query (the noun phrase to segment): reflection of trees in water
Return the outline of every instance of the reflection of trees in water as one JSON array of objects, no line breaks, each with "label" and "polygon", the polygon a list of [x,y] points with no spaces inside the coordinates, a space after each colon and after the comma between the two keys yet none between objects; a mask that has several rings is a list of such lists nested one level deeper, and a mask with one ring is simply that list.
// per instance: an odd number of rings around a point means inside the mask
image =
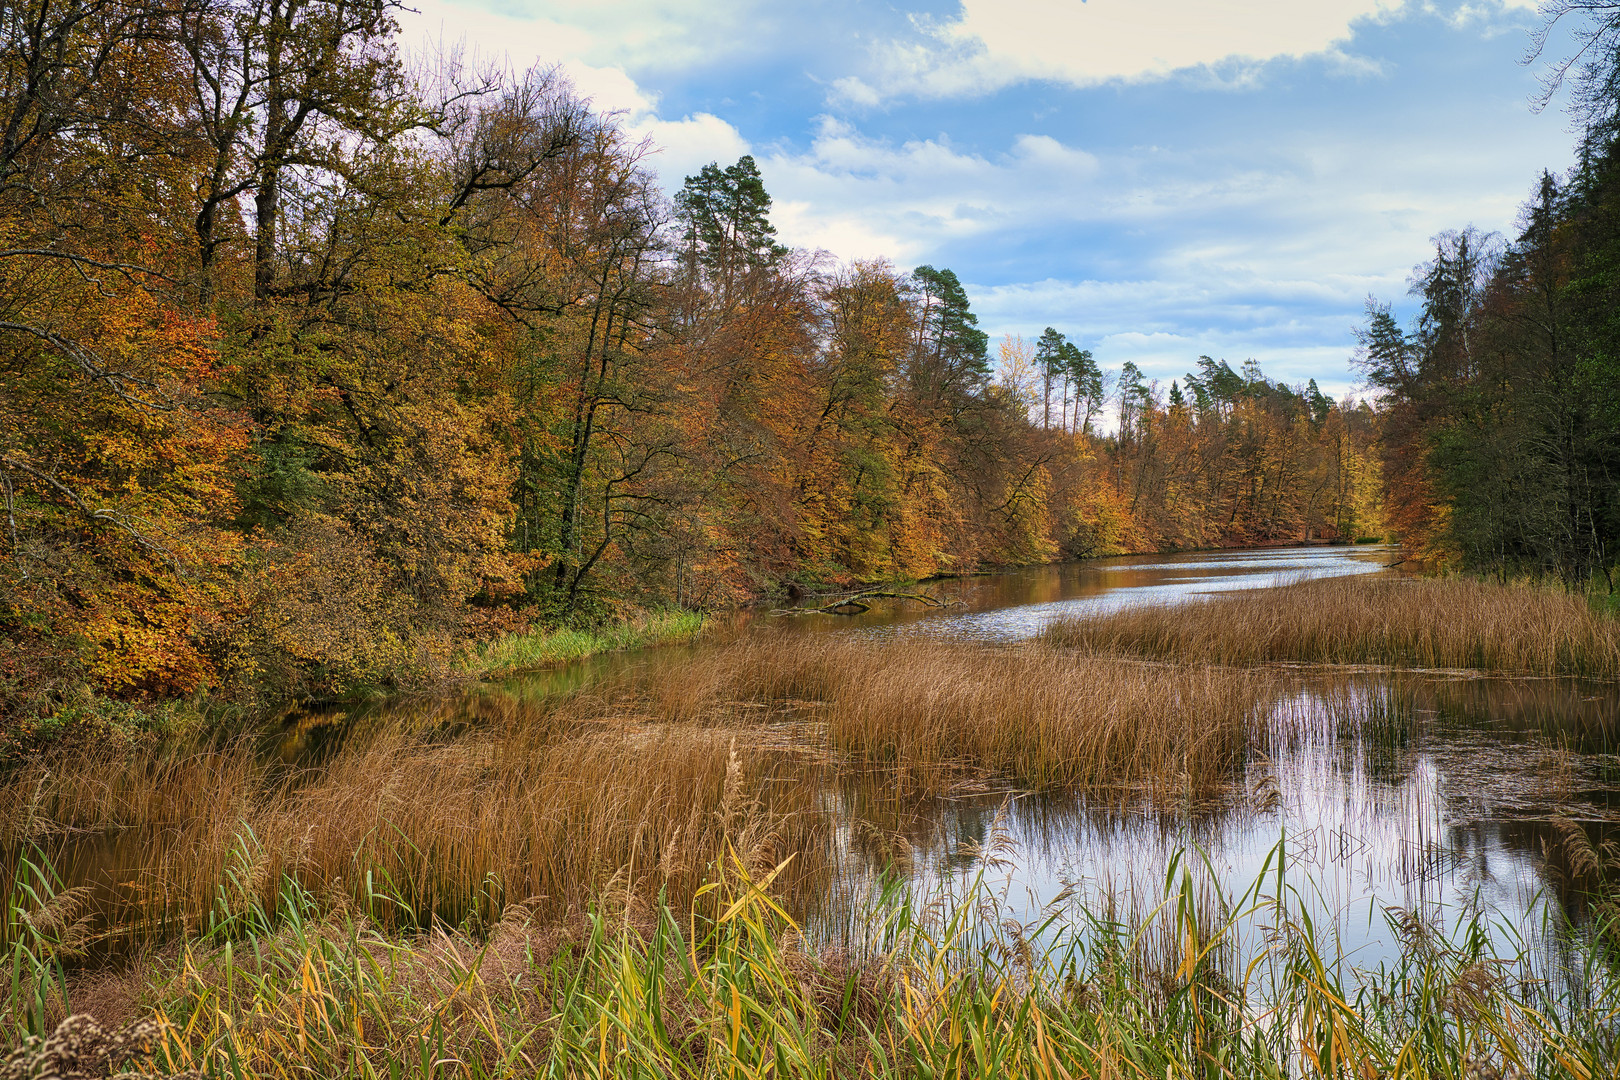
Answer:
[{"label": "reflection of trees in water", "polygon": [[[1358,903],[1361,920],[1378,922],[1382,905],[1425,913],[1453,927],[1473,913],[1507,934],[1509,948],[1525,947],[1548,978],[1568,983],[1578,940],[1590,923],[1585,902],[1549,817],[1564,813],[1586,819],[1609,815],[1617,785],[1611,758],[1620,712],[1616,687],[1572,680],[1477,678],[1382,672],[1301,676],[1255,743],[1257,754],[1224,803],[1177,807],[1149,804],[1142,795],[1124,793],[1114,800],[1022,796],[1007,805],[1007,821],[1019,844],[1011,885],[1043,900],[1076,876],[1090,877],[1094,896],[1116,903],[1133,892],[1155,895],[1167,860],[1176,850],[1202,849],[1235,868],[1222,887],[1243,887],[1244,856],[1276,843],[1280,818],[1258,810],[1247,792],[1269,775],[1277,786],[1288,824],[1290,863],[1326,910]],[[839,780],[838,810],[863,824],[851,833],[845,882],[820,908],[854,905],[904,857],[903,876],[915,884],[972,872],[1005,794],[993,793],[917,801],[874,778]],[[1589,820],[1583,827],[1596,844],[1615,827]]]}]

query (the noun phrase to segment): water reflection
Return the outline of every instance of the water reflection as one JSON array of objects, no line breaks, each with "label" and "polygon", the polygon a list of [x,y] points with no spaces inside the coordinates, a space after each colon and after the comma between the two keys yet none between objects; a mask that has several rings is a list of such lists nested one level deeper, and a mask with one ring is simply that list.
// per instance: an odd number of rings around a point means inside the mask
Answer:
[{"label": "water reflection", "polygon": [[915,635],[1005,643],[1032,637],[1056,620],[1138,605],[1174,603],[1216,592],[1274,587],[1294,580],[1382,572],[1389,561],[1389,549],[1383,547],[1314,546],[1235,552],[1200,552],[1175,555],[1124,556],[929,583],[927,589],[951,605],[944,610],[924,608],[906,601],[877,600],[869,612],[851,616],[817,616],[775,621],[791,631],[855,631],[874,638]]},{"label": "water reflection", "polygon": [[[1033,922],[1056,898],[1128,920],[1146,917],[1163,897],[1165,868],[1176,853],[1203,852],[1207,863],[1186,855],[1201,876],[1231,896],[1274,869],[1279,845],[1286,854],[1286,883],[1349,962],[1368,968],[1393,959],[1399,949],[1385,918],[1386,910],[1412,911],[1451,934],[1476,915],[1506,956],[1527,948],[1549,973],[1561,970],[1566,931],[1587,917],[1560,861],[1556,817],[1579,821],[1598,842],[1620,823],[1620,777],[1611,748],[1620,718],[1620,697],[1611,685],[1552,679],[1530,680],[1365,673],[1304,677],[1279,700],[1245,770],[1222,800],[1176,807],[1128,801],[1103,804],[1001,791],[907,807],[869,791],[840,791],[848,864],[838,892],[808,913],[813,932],[835,940],[856,932],[852,914],[879,888],[898,850],[903,871],[924,897],[935,891],[959,892],[973,875],[984,871],[989,888],[1008,897],[1014,917]],[[983,851],[999,825],[1011,842],[994,860]],[[877,841],[865,833],[885,830],[894,838]]]}]

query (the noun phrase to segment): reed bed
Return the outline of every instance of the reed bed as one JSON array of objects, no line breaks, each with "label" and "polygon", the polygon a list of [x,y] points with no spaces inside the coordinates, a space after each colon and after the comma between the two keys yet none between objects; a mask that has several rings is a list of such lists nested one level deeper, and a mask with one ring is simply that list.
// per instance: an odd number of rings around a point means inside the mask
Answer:
[{"label": "reed bed", "polygon": [[1181,662],[1242,665],[1278,661],[1482,670],[1540,675],[1567,675],[1609,679],[1620,677],[1620,619],[1593,610],[1583,598],[1552,589],[1519,585],[1507,586],[1464,579],[1395,579],[1358,576],[1309,581],[1275,589],[1228,595],[1171,606],[1139,607],[1091,618],[1066,620],[1049,628],[1043,637],[1050,644],[1077,649],[1091,655],[1147,657]]},{"label": "reed bed", "polygon": [[974,778],[1038,788],[1209,793],[1234,776],[1269,683],[1250,673],[1096,661],[1046,650],[997,650],[933,645],[902,649],[816,638],[718,649],[696,664],[672,657],[620,681],[532,706],[494,693],[369,724],[360,721],[320,765],[284,768],[250,740],[179,750],[96,753],[37,760],[15,771],[0,792],[0,851],[43,842],[92,885],[109,929],[133,942],[170,940],[203,930],[221,891],[274,906],[284,877],[326,902],[370,903],[380,889],[396,899],[371,916],[390,926],[499,917],[510,904],[529,902],[551,914],[574,910],[611,881],[644,895],[690,896],[722,852],[721,836],[741,836],[760,859],[797,853],[790,880],[810,895],[823,891],[833,863],[827,793],[838,769],[878,774],[899,791],[937,795]]},{"label": "reed bed", "polygon": [[[1298,894],[1277,861],[1246,891],[1204,896],[1183,863],[1171,867],[1148,926],[1055,907],[1022,924],[980,876],[947,902],[920,906],[892,891],[869,914],[865,947],[855,952],[810,950],[771,892],[774,870],[756,878],[738,861],[722,866],[694,907],[601,905],[563,922],[541,921],[517,907],[496,925],[439,926],[415,935],[390,934],[353,908],[328,913],[290,880],[288,908],[225,907],[213,933],[102,979],[67,980],[51,963],[51,940],[35,939],[12,959],[39,987],[9,1016],[17,1075],[54,1075],[93,1056],[172,1076],[381,1078],[612,1077],[799,1077],[1135,1078],[1295,1077],[1454,1080],[1612,1077],[1617,1060],[1615,988],[1595,953],[1591,998],[1575,1009],[1549,1009],[1522,957],[1495,955],[1475,926],[1447,939],[1411,912],[1390,913],[1401,947],[1399,957],[1368,972],[1353,965],[1297,910]],[[1141,947],[1149,936],[1174,944],[1166,953]]]},{"label": "reed bed", "polygon": [[655,715],[694,719],[726,702],[797,702],[815,706],[833,752],[861,764],[892,768],[925,790],[938,792],[966,771],[992,773],[1034,790],[1068,790],[1147,785],[1162,790],[1208,792],[1228,782],[1246,747],[1250,729],[1275,686],[1267,676],[1201,666],[1180,668],[1114,662],[1038,647],[1013,649],[929,642],[884,645],[819,635],[780,642],[741,644],[717,651],[700,665],[650,669],[638,684]]},{"label": "reed bed", "polygon": [[[168,941],[205,931],[222,895],[274,908],[286,879],[333,908],[360,903],[383,926],[429,925],[435,920],[496,919],[514,902],[555,913],[577,908],[609,883],[647,895],[662,889],[687,897],[721,853],[720,836],[740,837],[763,857],[797,850],[804,873],[819,867],[814,773],[798,767],[782,752],[736,749],[737,732],[712,728],[666,728],[647,731],[583,731],[550,740],[480,734],[440,743],[395,730],[354,741],[317,772],[257,770],[255,748],[241,744],[196,755],[188,768],[160,774],[143,790],[122,782],[89,791],[107,798],[78,800],[87,774],[115,772],[119,762],[58,763],[58,772],[35,775],[27,809],[30,836],[14,835],[6,849],[9,863],[34,840],[70,859],[88,845],[87,871],[109,946]],[[162,807],[160,783],[184,775],[202,789],[183,807]],[[94,856],[109,824],[136,842],[99,859]]]}]

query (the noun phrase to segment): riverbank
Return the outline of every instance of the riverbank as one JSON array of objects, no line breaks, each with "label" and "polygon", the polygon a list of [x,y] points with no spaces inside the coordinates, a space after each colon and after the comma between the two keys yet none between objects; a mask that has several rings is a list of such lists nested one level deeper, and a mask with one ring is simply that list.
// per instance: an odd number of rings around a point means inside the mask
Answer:
[{"label": "riverbank", "polygon": [[[1390,649],[1402,620],[1472,609],[1471,629],[1511,659],[1575,656],[1547,629],[1585,624],[1535,615],[1515,588],[1357,577],[1097,615],[1087,626],[1186,612],[1202,634],[1229,624],[1262,644],[1206,664],[1189,643],[1150,661],[1118,634],[1107,651],[1052,635],[999,645],[817,633],[801,620],[772,620],[753,635],[639,660],[586,685],[558,689],[545,680],[308,719],[319,729],[297,749],[209,732],[112,747],[60,746],[27,761],[0,794],[0,850],[6,851],[9,964],[35,977],[13,982],[4,1015],[39,1034],[71,1011],[89,1011],[110,1028],[141,1015],[162,1022],[169,1061],[248,1076],[294,1067],[320,1075],[717,1075],[769,1066],[782,1075],[924,1075],[923,1068],[1031,1075],[1266,1075],[1262,1063],[1329,1054],[1323,1073],[1464,1077],[1469,1063],[1523,1063],[1532,1075],[1600,1075],[1616,1058],[1609,893],[1588,891],[1620,868],[1599,834],[1570,831],[1542,887],[1557,892],[1538,937],[1503,951],[1489,912],[1387,902],[1398,953],[1367,953],[1313,902],[1336,891],[1323,843],[1400,847],[1423,875],[1449,856],[1425,836],[1441,789],[1396,765],[1402,748],[1449,769],[1421,743],[1436,705],[1394,682],[1305,689],[1265,643],[1305,628],[1324,642],[1358,611],[1379,614]],[[1010,882],[963,897],[964,873],[990,874],[1082,826],[1124,836],[1115,870],[1164,885],[1164,895],[1053,888],[1021,904]],[[1393,783],[1416,830],[1389,834],[1363,809],[1315,827],[1290,771],[1299,747],[1353,737],[1374,740],[1356,784]],[[1611,713],[1592,707],[1570,724],[1527,699],[1517,721],[1493,706],[1480,715],[1511,730],[1510,761],[1574,793],[1599,778],[1576,759],[1584,739],[1610,754]],[[1291,837],[1283,884],[1236,890],[1196,853],[1221,822]],[[947,834],[924,819],[1005,792],[1030,809],[1014,830],[1002,813]],[[1267,636],[1221,612],[1256,601],[1285,629]],[[1139,602],[1142,573],[1174,573],[1138,563],[1119,568]],[[1416,586],[1419,603],[1401,605],[1383,591]],[[1151,837],[1182,836],[1180,849],[1157,855]],[[1478,785],[1499,783],[1504,765],[1484,762]],[[1478,618],[1498,603],[1521,618]],[[1323,604],[1319,586],[1354,600]]]},{"label": "riverbank", "polygon": [[[201,697],[130,703],[85,692],[44,715],[18,717],[0,725],[0,771],[21,760],[64,746],[101,746],[122,750],[254,730],[288,709],[287,702],[272,708],[251,708]],[[458,661],[444,669],[438,680],[417,691],[415,696],[442,696],[471,681],[494,680],[565,665],[603,654],[695,642],[709,621],[705,613],[675,609],[640,611],[619,622],[591,627],[542,626],[523,633],[506,634],[465,649]],[[330,705],[347,705],[389,697],[378,688],[367,688]]]}]

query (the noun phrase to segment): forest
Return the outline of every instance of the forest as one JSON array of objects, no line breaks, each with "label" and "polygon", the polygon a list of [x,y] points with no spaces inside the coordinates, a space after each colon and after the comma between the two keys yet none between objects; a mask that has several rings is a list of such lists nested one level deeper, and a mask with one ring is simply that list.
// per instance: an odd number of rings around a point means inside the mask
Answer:
[{"label": "forest", "polygon": [[1590,122],[1571,176],[1544,176],[1509,242],[1470,229],[1444,235],[1413,281],[1421,312],[1409,329],[1373,300],[1357,351],[1371,392],[1343,402],[1204,355],[1166,389],[1126,362],[1117,373],[1052,328],[991,344],[951,269],[837,259],[781,245],[754,159],[708,165],[668,198],[647,144],[545,65],[522,71],[406,52],[389,0],[41,0],[0,8],[0,729],[107,707],[203,699],[249,707],[428,687],[454,674],[475,643],[543,627],[608,624],[651,609],[717,610],[798,589],[933,577],[1108,554],[1310,541],[1399,540],[1411,554],[1461,569],[1613,590],[1620,527],[1620,169],[1613,69],[1578,72]]}]

